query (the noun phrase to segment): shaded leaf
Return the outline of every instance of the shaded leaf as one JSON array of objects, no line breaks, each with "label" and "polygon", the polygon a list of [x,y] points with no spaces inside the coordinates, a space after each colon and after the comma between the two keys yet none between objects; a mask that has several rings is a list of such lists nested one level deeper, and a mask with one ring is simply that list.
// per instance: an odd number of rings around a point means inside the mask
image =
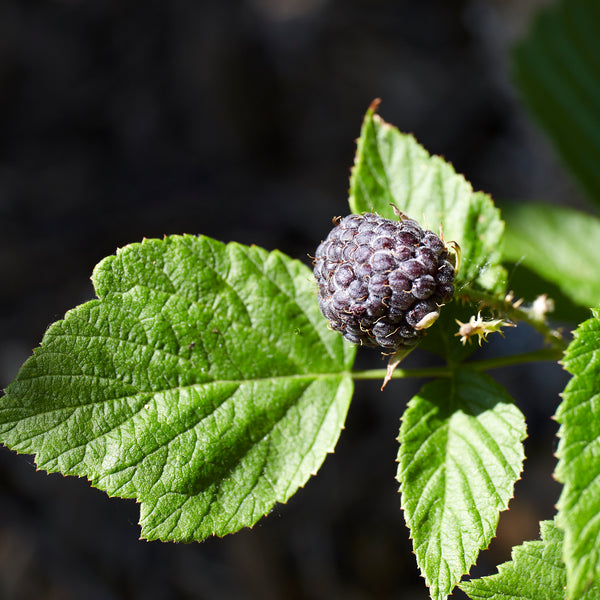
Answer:
[{"label": "shaded leaf", "polygon": [[514,79],[529,109],[550,138],[564,162],[578,179],[589,196],[596,204],[600,204],[600,172],[597,166],[600,161],[600,6],[595,0],[563,0],[542,11],[525,39],[515,47],[513,64]]},{"label": "shaded leaf", "polygon": [[475,562],[480,551],[488,546],[495,533],[500,512],[506,509],[521,471],[524,457],[522,442],[526,435],[524,417],[505,390],[485,374],[462,368],[456,371],[453,378],[436,380],[425,385],[416,397],[411,399],[402,420],[399,437],[398,472],[406,523],[409,527],[418,564],[434,600],[444,600]]},{"label": "shaded leaf", "polygon": [[579,305],[587,307],[600,305],[600,255],[597,251],[597,244],[600,237],[600,220],[588,214],[569,208],[537,203],[528,203],[503,206],[503,216],[506,222],[506,229],[503,247],[504,255],[509,261],[524,265],[542,277],[558,286],[564,294]]},{"label": "shaded leaf", "polygon": [[343,424],[352,390],[349,373],[356,349],[329,330],[318,309],[311,274],[306,266],[281,254],[233,243],[225,245],[205,237],[176,236],[129,245],[99,264],[92,275],[98,299],[80,305],[48,329],[41,345],[23,367],[0,403],[0,440],[19,452],[35,453],[39,468],[85,477],[110,494],[137,499],[141,505],[142,536],[151,539],[197,541],[212,534],[223,535],[252,525],[278,502],[285,502],[319,468],[327,453],[333,450]]},{"label": "shaded leaf", "polygon": [[456,321],[466,322],[476,311],[471,305],[460,302],[453,302],[443,307],[440,312],[440,316],[435,325],[428,330],[427,335],[419,342],[419,347],[442,357],[450,364],[457,364],[465,360],[479,347],[477,343],[462,344],[458,335],[459,327]]},{"label": "shaded leaf", "polygon": [[513,290],[516,298],[522,298],[530,304],[541,295],[545,294],[553,300],[555,306],[549,317],[552,321],[577,324],[589,318],[589,309],[575,303],[571,298],[567,297],[557,285],[543,278],[522,263],[507,263],[509,289]]}]

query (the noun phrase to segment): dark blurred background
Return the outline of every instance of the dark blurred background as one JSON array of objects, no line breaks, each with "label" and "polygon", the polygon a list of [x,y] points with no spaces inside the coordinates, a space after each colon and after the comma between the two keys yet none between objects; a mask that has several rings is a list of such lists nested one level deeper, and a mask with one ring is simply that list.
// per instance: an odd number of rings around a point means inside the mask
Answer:
[{"label": "dark blurred background", "polygon": [[[541,0],[249,0],[243,1],[3,0],[0,4],[0,268],[0,385],[5,388],[50,324],[70,308],[94,296],[89,276],[95,263],[124,244],[173,233],[196,233],[278,249],[304,261],[329,230],[332,216],[347,213],[348,178],[362,117],[372,98],[382,97],[381,115],[448,160],[475,185],[499,200],[578,203],[582,202],[551,149],[523,109],[510,80],[509,48],[525,31]],[[285,506],[279,506],[252,530],[194,545],[139,542],[136,503],[107,497],[81,480],[36,472],[31,459],[3,449],[0,453],[0,599],[169,599],[427,599],[416,568],[395,482],[396,439],[402,409],[423,382],[401,381],[380,392],[374,382],[360,382],[336,454],[328,457],[320,473]],[[509,511],[503,514],[498,536],[473,570],[474,575],[493,573],[497,563],[509,559],[511,546],[538,536],[538,519],[551,518],[559,489],[552,479],[555,426],[550,420],[566,377],[558,366],[527,366],[493,373],[513,393],[530,426],[525,472]],[[510,351],[540,343],[520,328],[507,334]],[[378,353],[361,352],[358,367],[382,367]],[[429,360],[416,351],[411,366]],[[505,347],[492,342],[485,353]]]}]

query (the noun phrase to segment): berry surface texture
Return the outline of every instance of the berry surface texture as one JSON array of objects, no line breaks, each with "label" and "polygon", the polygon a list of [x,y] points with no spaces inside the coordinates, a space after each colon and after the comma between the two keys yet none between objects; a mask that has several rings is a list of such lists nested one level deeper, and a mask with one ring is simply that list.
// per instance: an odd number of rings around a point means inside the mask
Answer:
[{"label": "berry surface texture", "polygon": [[352,214],[341,219],[317,249],[314,262],[314,274],[318,285],[319,305],[322,313],[329,321],[331,328],[342,333],[345,339],[356,344],[378,348],[385,352],[394,352],[404,347],[414,346],[438,317],[441,306],[450,300],[454,293],[455,268],[446,244],[438,235],[421,227],[417,222],[402,215],[397,222],[371,213],[358,215]]}]

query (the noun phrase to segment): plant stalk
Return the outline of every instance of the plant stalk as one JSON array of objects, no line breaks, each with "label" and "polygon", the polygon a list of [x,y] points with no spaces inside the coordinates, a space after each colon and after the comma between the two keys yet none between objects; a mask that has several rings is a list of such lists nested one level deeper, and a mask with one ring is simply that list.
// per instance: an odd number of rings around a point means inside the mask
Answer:
[{"label": "plant stalk", "polygon": [[[533,362],[558,361],[563,357],[563,349],[552,347],[529,352],[467,362],[462,364],[477,371],[482,371]],[[439,367],[427,367],[415,369],[396,369],[391,378],[417,378],[440,377],[451,377],[456,367],[450,366],[441,366]],[[371,369],[351,372],[352,377],[357,380],[368,379],[375,379],[382,380],[386,375],[386,369]]]},{"label": "plant stalk", "polygon": [[538,331],[552,348],[564,351],[569,343],[563,337],[561,331],[553,328],[544,320],[534,318],[529,310],[516,305],[509,300],[498,297],[478,290],[466,289],[461,293],[461,297],[488,307],[500,313],[502,317],[514,321],[522,321],[528,324]]}]

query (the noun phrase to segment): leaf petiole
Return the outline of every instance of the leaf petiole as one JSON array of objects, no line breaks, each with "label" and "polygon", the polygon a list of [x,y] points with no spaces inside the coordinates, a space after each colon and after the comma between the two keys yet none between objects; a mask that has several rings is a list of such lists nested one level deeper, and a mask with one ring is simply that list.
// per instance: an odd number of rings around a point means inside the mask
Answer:
[{"label": "leaf petiole", "polygon": [[[472,361],[465,363],[470,369],[480,372],[492,369],[533,362],[558,361],[563,357],[563,350],[552,346],[551,348],[543,348],[535,351]],[[438,367],[428,367],[417,369],[396,369],[390,378],[417,378],[440,377],[449,377],[453,375],[455,367],[451,366],[440,366]],[[371,369],[350,372],[351,377],[356,380],[369,379],[383,379],[386,375],[386,369]]]}]

